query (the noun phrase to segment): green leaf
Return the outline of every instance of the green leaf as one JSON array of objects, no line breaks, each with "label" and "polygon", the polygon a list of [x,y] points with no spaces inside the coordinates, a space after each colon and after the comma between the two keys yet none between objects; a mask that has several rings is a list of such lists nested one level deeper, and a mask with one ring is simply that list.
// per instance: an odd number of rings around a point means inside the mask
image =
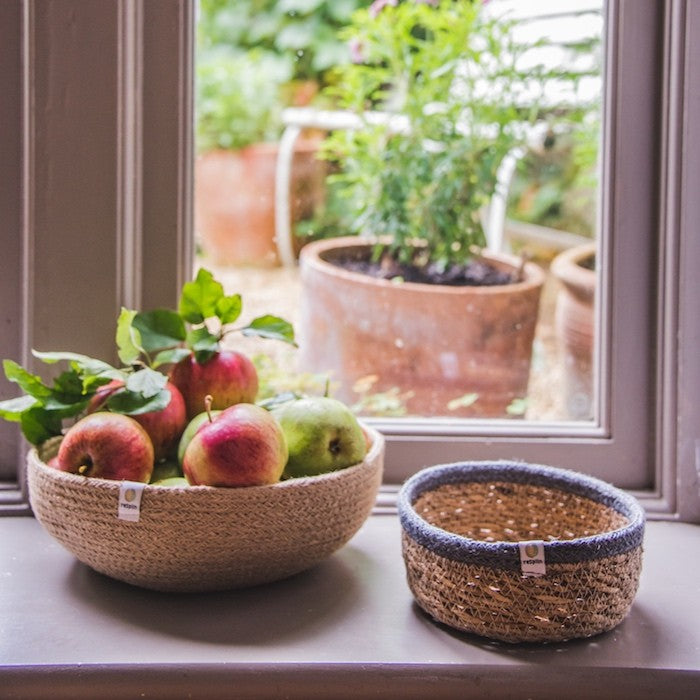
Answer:
[{"label": "green leaf", "polygon": [[235,322],[240,315],[242,308],[242,299],[240,294],[235,294],[230,296],[225,296],[218,300],[216,304],[216,315],[220,320],[222,324],[227,324]]},{"label": "green leaf", "polygon": [[448,402],[447,406],[448,410],[452,411],[456,410],[460,408],[465,408],[470,406],[476,402],[479,397],[479,393],[467,393],[467,394],[452,400]]},{"label": "green leaf", "polygon": [[525,414],[527,410],[528,406],[528,401],[527,396],[523,398],[516,398],[512,400],[510,404],[506,408],[506,414],[513,416],[521,416]]},{"label": "green leaf", "polygon": [[87,375],[106,377],[113,379],[123,379],[123,372],[105,362],[81,354],[70,352],[40,352],[32,349],[32,354],[39,359],[48,364],[52,364],[61,361],[68,361],[73,363],[83,371]]},{"label": "green leaf", "polygon": [[296,346],[293,326],[287,321],[279,317],[268,314],[254,319],[249,325],[242,329],[242,333],[247,336],[255,336],[280,340]]},{"label": "green leaf", "polygon": [[37,404],[37,400],[30,396],[25,395],[16,398],[0,401],[0,417],[8,421],[17,422],[21,421],[21,414],[28,409]]},{"label": "green leaf", "polygon": [[162,410],[169,404],[171,396],[170,391],[166,389],[162,389],[155,394],[150,396],[146,396],[142,394],[130,391],[122,391],[116,392],[109,397],[106,402],[106,406],[112,411],[129,415],[138,415],[149,412]]},{"label": "green leaf", "polygon": [[86,396],[79,400],[69,401],[63,401],[58,398],[53,398],[37,405],[54,414],[57,418],[61,419],[76,416],[85,410],[91,397]]},{"label": "green leaf", "polygon": [[96,376],[92,375],[83,375],[82,380],[83,394],[93,394],[102,386],[106,385],[113,379],[117,379],[120,381],[125,382],[128,376],[126,372],[119,371],[117,376],[112,376],[100,375]]},{"label": "green leaf", "polygon": [[285,391],[260,400],[255,403],[261,407],[270,410],[287,403],[303,398],[304,395],[295,391]]},{"label": "green leaf", "polygon": [[49,396],[39,401],[46,410],[55,411],[63,417],[74,416],[81,412],[87,405],[99,384],[95,384],[93,391],[85,392],[82,377],[77,369],[71,367],[71,370],[62,372],[59,376],[55,378]]},{"label": "green leaf", "polygon": [[38,445],[50,438],[61,434],[62,428],[62,417],[56,412],[47,410],[38,405],[24,411],[21,416],[21,429],[24,436],[31,444]]},{"label": "green leaf", "polygon": [[165,386],[167,382],[167,376],[150,368],[145,368],[133,373],[128,378],[125,385],[127,392],[132,392],[141,394],[146,397],[156,396]]},{"label": "green leaf", "polygon": [[6,377],[9,381],[17,383],[25,393],[37,399],[42,399],[48,397],[51,392],[50,388],[45,385],[39,376],[31,374],[17,363],[11,360],[3,360],[3,366]]},{"label": "green leaf", "polygon": [[205,362],[213,356],[219,349],[219,341],[217,336],[210,333],[205,326],[200,328],[192,329],[188,334],[187,343],[188,347],[194,352],[196,360],[201,363]]},{"label": "green leaf", "polygon": [[152,367],[155,369],[167,364],[173,364],[178,362],[191,354],[191,349],[184,347],[179,347],[161,351],[157,354],[152,363]]},{"label": "green leaf", "polygon": [[180,315],[184,321],[195,324],[201,323],[206,319],[216,316],[216,307],[218,302],[224,295],[222,285],[214,279],[212,273],[203,268],[200,268],[194,281],[188,282],[183,286],[178,309]]},{"label": "green leaf", "polygon": [[133,325],[133,321],[138,311],[126,309],[122,307],[117,323],[116,340],[118,351],[118,356],[122,363],[128,366],[136,362],[144,351],[141,342],[140,332]]},{"label": "green leaf", "polygon": [[142,347],[148,353],[175,346],[184,341],[186,337],[186,329],[182,318],[177,312],[166,309],[158,309],[153,311],[137,313],[133,320],[133,326],[140,332]]}]

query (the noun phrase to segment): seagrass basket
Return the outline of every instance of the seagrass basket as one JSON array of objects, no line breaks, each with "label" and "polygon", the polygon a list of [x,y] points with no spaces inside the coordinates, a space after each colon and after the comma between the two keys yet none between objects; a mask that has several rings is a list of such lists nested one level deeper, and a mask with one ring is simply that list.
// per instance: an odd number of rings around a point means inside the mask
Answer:
[{"label": "seagrass basket", "polygon": [[551,642],[587,637],[612,629],[628,614],[639,584],[645,518],[641,506],[632,496],[599,480],[571,471],[547,466],[502,462],[467,462],[426,468],[409,479],[400,490],[398,505],[402,531],[402,549],[409,586],[418,605],[436,620],[455,629],[506,642]]},{"label": "seagrass basket", "polygon": [[291,479],[267,486],[237,488],[144,486],[137,522],[117,518],[121,482],[87,477],[62,472],[44,463],[56,453],[57,443],[47,450],[28,452],[28,481],[30,502],[37,519],[50,534],[84,564],[105,575],[137,586],[160,591],[186,592],[234,589],[275,581],[308,569],[330,556],[352,538],[372,510],[382,478],[385,439],[378,432],[364,426],[372,442],[364,462],[348,468],[317,476]]}]

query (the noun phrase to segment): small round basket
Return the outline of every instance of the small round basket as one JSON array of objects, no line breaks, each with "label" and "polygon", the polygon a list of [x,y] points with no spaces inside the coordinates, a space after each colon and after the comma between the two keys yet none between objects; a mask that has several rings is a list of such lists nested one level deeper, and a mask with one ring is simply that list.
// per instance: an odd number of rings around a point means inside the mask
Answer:
[{"label": "small round basket", "polygon": [[85,564],[103,574],[134,585],[159,591],[196,592],[241,588],[278,580],[308,569],[331,555],[351,539],[371,513],[382,478],[385,439],[376,430],[363,426],[372,442],[364,462],[347,468],[318,476],[291,479],[267,486],[236,488],[145,486],[141,495],[139,519],[135,522],[117,518],[121,482],[80,476],[60,471],[44,463],[57,451],[57,443],[43,451],[31,450],[28,455],[28,479],[30,502],[35,515],[47,532]]},{"label": "small round basket", "polygon": [[599,480],[572,471],[545,466],[502,462],[469,462],[428,467],[407,480],[400,491],[398,505],[402,531],[402,546],[408,583],[418,605],[438,621],[456,629],[507,642],[551,642],[587,637],[612,629],[627,616],[637,590],[641,566],[645,515],[634,497]]}]

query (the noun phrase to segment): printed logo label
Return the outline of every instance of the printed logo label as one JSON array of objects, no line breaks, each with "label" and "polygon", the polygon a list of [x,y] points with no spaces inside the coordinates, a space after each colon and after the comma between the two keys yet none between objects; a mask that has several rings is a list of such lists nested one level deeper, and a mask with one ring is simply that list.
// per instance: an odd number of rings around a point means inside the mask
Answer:
[{"label": "printed logo label", "polygon": [[120,487],[118,506],[118,519],[134,522],[138,522],[140,515],[140,509],[141,497],[146,484],[140,482],[122,481]]},{"label": "printed logo label", "polygon": [[540,541],[519,542],[521,570],[524,577],[536,577],[545,575],[546,571],[544,548],[544,542]]}]

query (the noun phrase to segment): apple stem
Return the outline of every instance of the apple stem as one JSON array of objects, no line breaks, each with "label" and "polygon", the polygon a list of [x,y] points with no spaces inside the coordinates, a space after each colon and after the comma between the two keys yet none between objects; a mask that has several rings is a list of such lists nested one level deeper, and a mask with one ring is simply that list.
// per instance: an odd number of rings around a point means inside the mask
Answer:
[{"label": "apple stem", "polygon": [[213,422],[211,411],[212,407],[213,398],[211,395],[207,394],[204,399],[205,409],[210,423]]}]

